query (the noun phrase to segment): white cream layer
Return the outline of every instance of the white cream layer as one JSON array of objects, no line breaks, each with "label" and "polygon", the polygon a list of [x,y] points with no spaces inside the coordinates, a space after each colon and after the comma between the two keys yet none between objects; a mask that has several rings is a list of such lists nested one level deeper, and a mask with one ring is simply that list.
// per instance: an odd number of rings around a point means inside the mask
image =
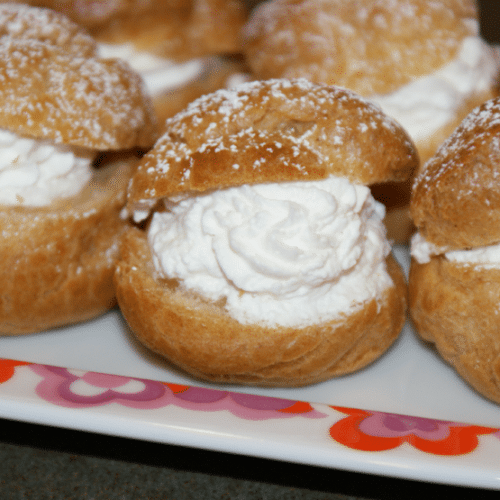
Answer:
[{"label": "white cream layer", "polygon": [[98,44],[99,56],[102,58],[117,58],[125,60],[143,79],[149,94],[154,97],[166,91],[175,89],[191,82],[200,77],[206,68],[206,61],[203,59],[193,59],[183,63],[177,63],[171,60],[158,57],[148,52],[142,51],[138,51],[131,42],[126,44]]},{"label": "white cream layer", "polygon": [[278,183],[235,187],[167,203],[167,211],[154,213],[148,234],[155,267],[160,277],[181,279],[184,286],[214,301],[225,298],[227,311],[240,322],[290,326],[304,326],[338,318],[343,314],[350,314],[374,298],[379,298],[392,283],[386,269],[385,260],[390,251],[383,222],[384,207],[373,199],[368,188],[353,184],[342,178],[332,177],[322,181]]},{"label": "white cream layer", "polygon": [[440,255],[444,255],[446,259],[457,264],[472,265],[484,268],[500,268],[500,244],[492,245],[470,249],[448,251],[444,248],[439,247],[427,242],[418,232],[412,237],[411,244],[411,255],[418,262],[422,264],[429,262],[432,256]]},{"label": "white cream layer", "polygon": [[0,129],[0,204],[6,205],[29,206],[46,206],[59,199],[73,196],[79,193],[88,183],[92,175],[91,163],[95,154],[90,151],[77,150],[69,146],[57,145],[49,141],[21,137],[14,133]]},{"label": "white cream layer", "polygon": [[404,86],[392,94],[371,96],[371,100],[379,104],[384,111],[398,121],[407,131],[415,142],[426,140],[435,132],[454,120],[457,112],[461,107],[466,99],[478,94],[489,91],[492,87],[498,75],[500,68],[500,60],[498,49],[490,45],[478,37],[469,37],[464,40],[456,58],[439,70],[432,74],[418,79]]}]

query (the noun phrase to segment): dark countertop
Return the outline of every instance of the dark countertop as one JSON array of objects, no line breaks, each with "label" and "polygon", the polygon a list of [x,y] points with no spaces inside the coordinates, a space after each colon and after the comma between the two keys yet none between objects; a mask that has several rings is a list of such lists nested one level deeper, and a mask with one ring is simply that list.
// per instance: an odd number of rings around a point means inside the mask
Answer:
[{"label": "dark countertop", "polygon": [[94,500],[159,499],[180,500],[198,498],[205,500],[242,499],[258,500],[269,499],[304,500],[367,500],[401,498],[407,500],[440,497],[462,494],[472,495],[481,494],[481,498],[498,498],[498,491],[479,490],[381,477],[270,460],[147,442],[29,424],[0,419],[0,498],[12,500],[23,499],[35,500],[46,499],[85,499]]}]

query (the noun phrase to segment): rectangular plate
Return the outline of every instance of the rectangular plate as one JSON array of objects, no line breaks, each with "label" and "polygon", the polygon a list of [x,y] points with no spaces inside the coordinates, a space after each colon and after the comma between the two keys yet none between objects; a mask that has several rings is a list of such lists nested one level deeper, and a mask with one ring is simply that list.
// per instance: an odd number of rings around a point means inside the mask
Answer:
[{"label": "rectangular plate", "polygon": [[[113,310],[99,318],[79,325],[27,336],[0,338],[0,417],[17,420],[133,438],[341,469],[450,484],[500,489],[497,465],[500,459],[500,407],[476,394],[430,348],[418,339],[408,322],[398,341],[381,359],[358,373],[300,389],[267,389],[207,384],[191,379],[139,344],[130,331],[118,310]],[[406,247],[397,247],[394,252],[404,268],[408,270],[409,256]]]}]

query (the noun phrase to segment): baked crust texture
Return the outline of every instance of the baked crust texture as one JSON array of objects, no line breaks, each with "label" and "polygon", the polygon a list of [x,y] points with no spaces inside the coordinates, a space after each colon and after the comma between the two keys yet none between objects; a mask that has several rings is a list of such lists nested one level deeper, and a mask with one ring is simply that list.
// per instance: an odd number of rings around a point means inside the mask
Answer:
[{"label": "baked crust texture", "polygon": [[125,202],[127,186],[135,160],[120,160],[98,169],[85,189],[77,196],[63,200],[43,208],[0,206],[0,263],[0,334],[12,335],[36,332],[89,319],[104,312],[116,303],[114,287],[112,278],[118,253],[119,241],[128,224],[119,216]]},{"label": "baked crust texture", "polygon": [[233,53],[239,53],[241,49],[240,32],[248,16],[248,10],[244,0],[108,0],[96,2],[95,0],[67,0],[63,2],[56,0],[22,0],[33,6],[50,8],[63,13],[77,23],[86,28],[98,41],[108,43],[134,43],[138,49],[145,50],[160,56],[179,61],[206,55]]},{"label": "baked crust texture", "polygon": [[129,190],[129,209],[142,200],[154,200],[181,193],[193,193],[234,186],[267,182],[323,179],[331,175],[344,177],[359,184],[370,184],[407,179],[418,165],[418,156],[412,141],[400,126],[374,106],[350,91],[301,79],[258,81],[241,85],[231,90],[221,90],[196,100],[166,123],[166,132],[141,162]]},{"label": "baked crust texture", "polygon": [[415,178],[411,200],[411,215],[418,229],[427,241],[448,250],[470,248],[494,244],[500,241],[500,184],[497,178],[500,159],[500,145],[498,138],[500,131],[500,98],[497,97],[486,102],[472,111],[441,147],[434,157],[429,160]]},{"label": "baked crust texture", "polygon": [[63,47],[66,52],[81,56],[94,56],[96,49],[96,42],[90,35],[78,25],[62,14],[49,9],[36,9],[29,6],[9,3],[5,3],[0,6],[0,35],[3,43],[10,37],[18,40],[31,41],[37,41],[58,47]]},{"label": "baked crust texture", "polygon": [[142,79],[124,61],[99,59],[96,54],[96,45],[85,31],[56,13],[22,5],[6,5],[0,7],[0,120],[2,127],[18,134],[38,138],[50,139],[55,142],[99,150],[116,150],[136,147],[149,148],[157,139],[157,124],[150,98],[146,95]]},{"label": "baked crust texture", "polygon": [[403,273],[391,256],[387,260],[388,271],[394,283],[385,293],[382,299],[364,304],[350,316],[324,324],[317,324],[302,328],[279,327],[271,328],[255,324],[243,325],[228,315],[220,304],[211,303],[185,288],[174,280],[161,280],[156,277],[145,233],[139,229],[130,228],[122,240],[122,253],[115,276],[118,301],[125,317],[133,332],[141,342],[193,376],[213,382],[286,387],[301,386],[318,382],[358,370],[372,362],[384,353],[399,335],[405,319],[407,289]]},{"label": "baked crust texture", "polygon": [[375,0],[363,2],[353,2],[349,0],[272,0],[260,4],[253,12],[243,32],[244,46],[249,65],[258,79],[306,77],[314,81],[349,88],[364,96],[389,93],[417,78],[435,71],[454,57],[464,37],[478,34],[473,22],[477,19],[476,3],[472,0],[448,0],[437,2],[430,0]]},{"label": "baked crust texture", "polygon": [[495,402],[500,403],[500,328],[499,315],[500,269],[487,269],[472,265],[463,265],[450,262],[443,256],[431,258],[430,263],[422,264],[412,262],[409,280],[409,296],[411,317],[421,337],[425,340],[434,344],[440,354],[460,375],[465,380],[480,393]]}]

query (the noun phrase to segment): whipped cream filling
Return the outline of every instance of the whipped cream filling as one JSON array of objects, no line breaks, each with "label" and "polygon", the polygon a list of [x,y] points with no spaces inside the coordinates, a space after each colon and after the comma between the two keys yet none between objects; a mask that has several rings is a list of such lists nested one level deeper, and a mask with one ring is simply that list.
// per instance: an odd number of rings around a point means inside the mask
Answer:
[{"label": "whipped cream filling", "polygon": [[432,256],[442,255],[451,262],[466,265],[472,265],[484,268],[500,268],[500,243],[476,248],[448,251],[443,247],[439,247],[428,242],[425,239],[420,233],[416,233],[411,240],[410,251],[413,258],[418,262],[422,264],[429,263]]},{"label": "whipped cream filling", "polygon": [[427,139],[436,131],[450,123],[466,99],[474,95],[489,91],[497,78],[500,67],[500,60],[498,48],[493,47],[479,37],[467,37],[463,41],[456,58],[437,71],[430,75],[417,79],[391,94],[370,96],[370,100],[375,102],[388,114],[399,122],[416,142]]},{"label": "whipped cream filling", "polygon": [[384,207],[373,199],[367,187],[353,184],[342,178],[332,177],[321,181],[274,183],[233,187],[198,196],[166,201],[167,211],[154,213],[148,232],[148,238],[156,271],[160,277],[180,279],[185,288],[195,291],[211,301],[225,300],[225,306],[230,315],[242,323],[255,323],[299,327],[335,319],[350,314],[374,298],[379,299],[392,283],[384,262],[390,250],[382,220],[385,213]]},{"label": "whipped cream filling", "polygon": [[136,72],[140,74],[150,95],[154,97],[166,91],[174,89],[191,82],[200,77],[206,68],[207,61],[201,58],[197,59],[193,59],[183,63],[179,63],[165,58],[160,58],[149,52],[137,50],[132,43],[120,44],[104,44],[102,43],[98,45],[99,57],[106,59],[116,58],[125,60]]},{"label": "whipped cream filling", "polygon": [[0,204],[20,206],[46,206],[59,199],[73,196],[79,193],[88,183],[92,176],[92,168],[91,164],[95,153],[91,151],[64,145],[57,145],[49,141],[23,137],[9,131],[0,129]]}]

